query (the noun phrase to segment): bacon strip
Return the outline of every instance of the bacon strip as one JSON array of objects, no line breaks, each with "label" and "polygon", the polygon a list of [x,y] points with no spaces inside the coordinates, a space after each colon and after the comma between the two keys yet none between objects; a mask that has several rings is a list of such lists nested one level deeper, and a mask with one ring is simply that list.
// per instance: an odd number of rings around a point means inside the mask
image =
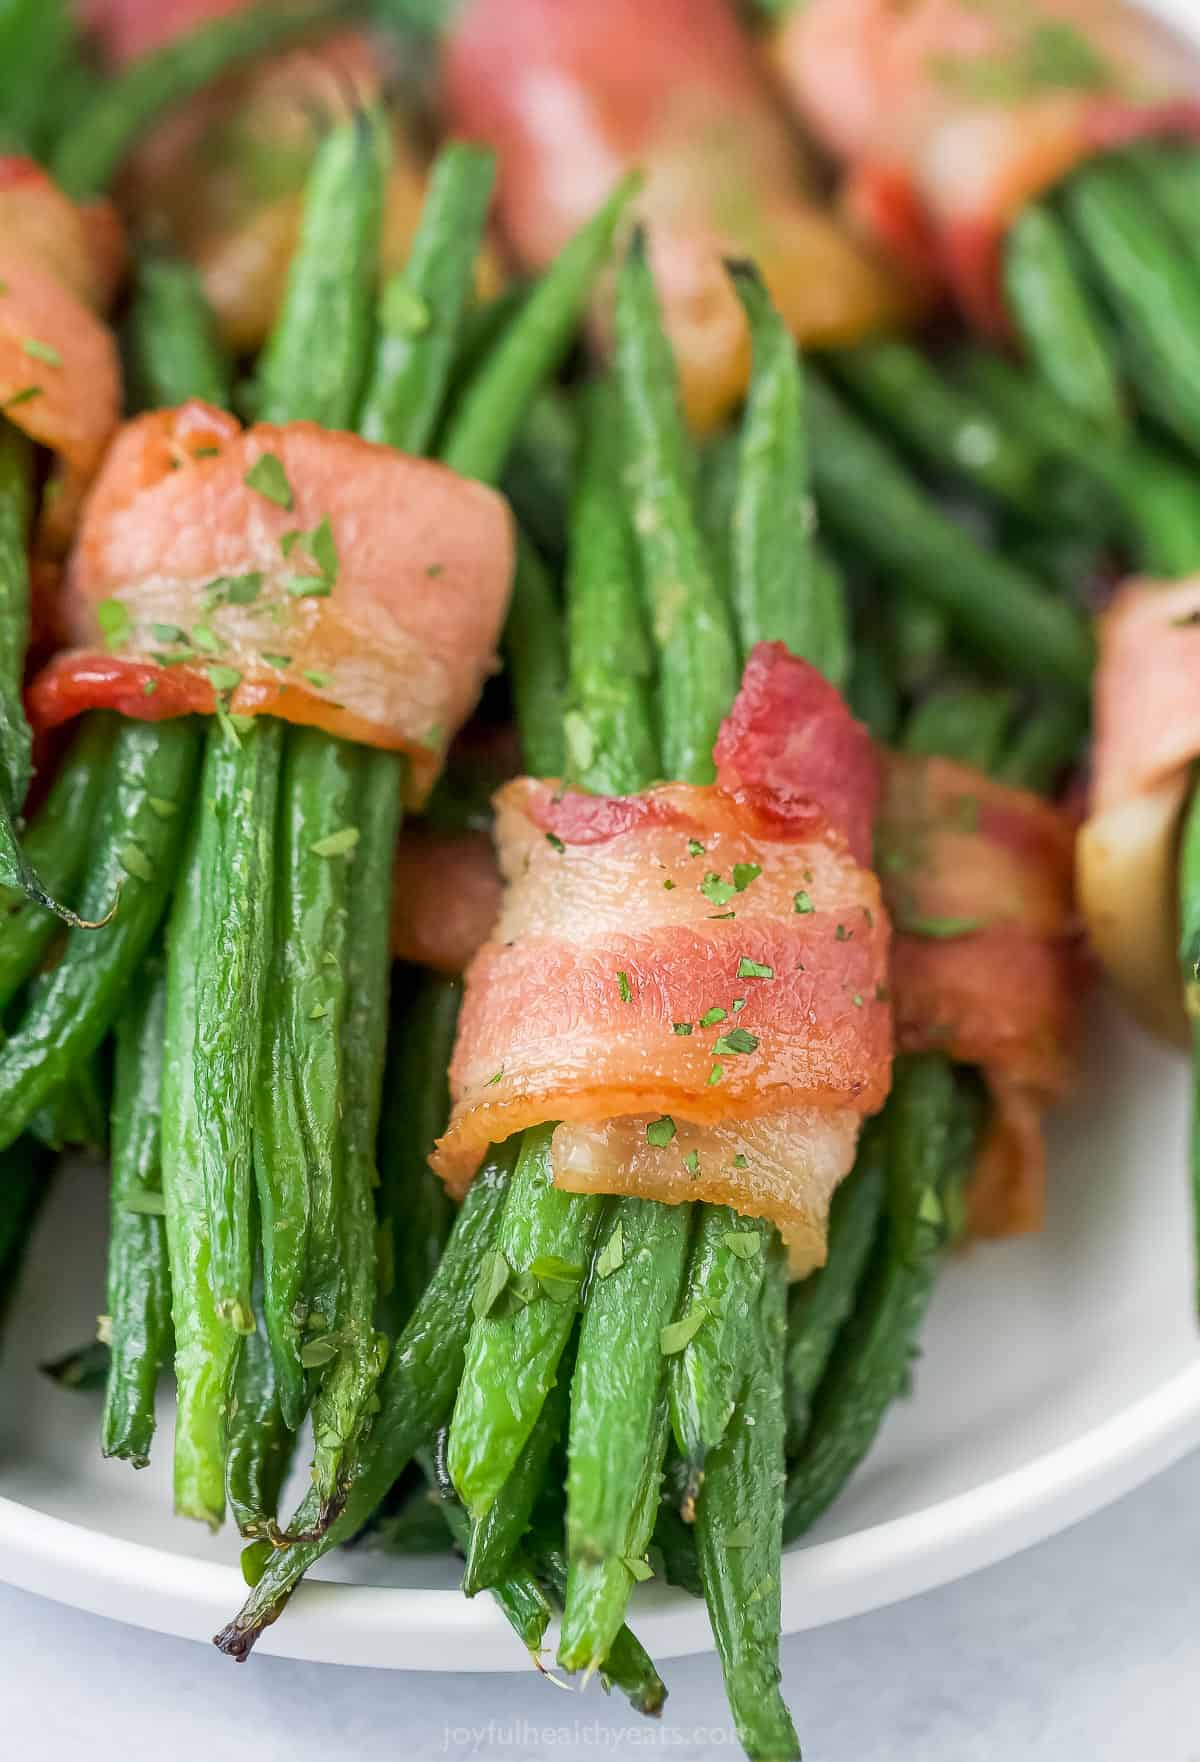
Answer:
[{"label": "bacon strip", "polygon": [[435,779],[446,745],[473,707],[490,670],[507,601],[513,562],[512,520],[502,497],[437,465],[304,422],[242,430],[235,419],[201,402],[137,418],[121,430],[91,495],[68,575],[67,624],[75,650],[57,657],[30,688],[30,716],[43,728],[100,703],[149,719],[216,708],[219,697],[232,712],[267,713],[411,755],[409,801],[419,806]]},{"label": "bacon strip", "polygon": [[392,953],[395,957],[453,977],[461,975],[492,932],[500,913],[503,887],[490,836],[481,830],[442,835],[420,827],[406,827],[398,846],[393,875]]},{"label": "bacon strip", "polygon": [[120,231],[105,204],[85,210],[69,200],[30,159],[0,157],[0,414],[57,456],[57,474],[45,499],[39,539],[41,548],[61,552],[73,529],[84,490],[98,468],[105,447],[120,418],[120,376],[115,341],[96,311],[112,294],[120,262]]},{"label": "bacon strip", "polygon": [[[716,786],[664,785],[629,799],[592,798],[523,778],[498,794],[497,842],[507,887],[498,924],[470,968],[451,1077],[455,1111],[432,1162],[454,1193],[465,1190],[488,1144],[541,1121],[561,1121],[552,1144],[556,1182],[571,1189],[639,1193],[676,1203],[706,1197],[776,1221],[790,1241],[797,1270],[820,1262],[830,1193],[851,1164],[860,1119],[881,1104],[890,1082],[891,1024],[886,998],[888,927],[876,881],[847,842],[870,817],[877,783],[871,745],[830,686],[780,646],[763,644],[752,654],[741,693],[718,741]],[[835,752],[844,758],[837,793],[805,798],[805,777],[827,790]],[[655,1142],[661,1115],[675,1127],[669,1143]]]},{"label": "bacon strip", "polygon": [[1200,136],[1200,56],[1142,8],[1115,0],[808,0],[790,11],[776,38],[775,59],[805,121],[849,170],[846,199],[851,213],[901,262],[947,283],[977,326],[996,337],[1007,333],[1000,255],[1004,234],[1018,212],[1091,155],[1149,135]]},{"label": "bacon strip", "polygon": [[996,783],[974,769],[939,758],[889,755],[876,848],[884,892],[895,927],[891,970],[899,1051],[938,1051],[983,1070],[994,1102],[993,1125],[968,1195],[970,1228],[980,1236],[1008,1235],[1036,1229],[1042,1221],[1045,1167],[1039,1114],[1069,1089],[1076,1069],[1078,1003],[1084,977],[1072,888],[1074,828],[1068,816],[1035,795]]},{"label": "bacon strip", "polygon": [[1177,844],[1192,763],[1200,754],[1200,576],[1168,584],[1138,579],[1123,586],[1100,621],[1100,650],[1094,688],[1094,745],[1090,816],[1080,835],[1078,858],[1080,895],[1094,946],[1127,1004],[1146,1026],[1173,1039],[1189,1039],[1177,954]]},{"label": "bacon strip", "polygon": [[857,244],[806,188],[801,159],[729,0],[471,0],[459,14],[443,47],[445,107],[453,130],[494,144],[500,156],[499,215],[508,241],[526,268],[543,268],[628,169],[639,165],[648,177],[638,216],[649,225],[651,255],[690,417],[698,427],[716,426],[745,390],[750,351],[744,317],[720,264],[724,255],[754,256],[797,338],[813,343],[843,342],[904,314],[909,304],[905,291]]}]

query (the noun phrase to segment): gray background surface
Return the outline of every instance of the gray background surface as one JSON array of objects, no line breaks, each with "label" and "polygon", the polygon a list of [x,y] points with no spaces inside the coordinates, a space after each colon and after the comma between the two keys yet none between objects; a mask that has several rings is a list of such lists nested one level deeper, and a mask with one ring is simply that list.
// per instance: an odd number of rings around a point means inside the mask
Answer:
[{"label": "gray background surface", "polygon": [[[1200,1762],[1200,1456],[1194,1456],[1110,1509],[1032,1551],[937,1592],[866,1617],[784,1641],[785,1682],[810,1762]],[[738,1756],[711,1656],[671,1661],[664,1670],[673,1695],[660,1726],[634,1720],[620,1699],[606,1699],[595,1685],[581,1698],[526,1675],[437,1675],[343,1669],[262,1657],[238,1669],[206,1647],[145,1633],[0,1586],[0,1680],[6,1687],[0,1755],[28,1762],[127,1762],[144,1756],[174,1762],[406,1762],[442,1756],[520,1762],[636,1755],[701,1762]]]}]

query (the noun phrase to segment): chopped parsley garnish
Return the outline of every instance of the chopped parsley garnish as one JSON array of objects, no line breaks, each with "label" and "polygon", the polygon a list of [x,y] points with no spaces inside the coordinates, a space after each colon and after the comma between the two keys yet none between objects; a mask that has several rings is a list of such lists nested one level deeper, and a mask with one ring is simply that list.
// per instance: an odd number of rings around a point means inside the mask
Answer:
[{"label": "chopped parsley garnish", "polygon": [[258,596],[264,583],[262,571],[248,571],[235,576],[223,576],[214,578],[204,590],[204,603],[208,610],[223,604],[243,605],[252,603]]},{"label": "chopped parsley garnish", "polygon": [[596,1276],[601,1279],[607,1278],[624,1264],[623,1222],[618,1218],[614,1227],[598,1256],[595,1265]]},{"label": "chopped parsley garnish", "polygon": [[96,619],[105,640],[106,646],[110,651],[115,650],[129,639],[132,629],[132,622],[128,609],[123,602],[115,598],[106,598],[96,605]]},{"label": "chopped parsley garnish", "polygon": [[737,891],[733,884],[723,881],[717,872],[709,872],[700,885],[700,893],[714,905],[725,906]]},{"label": "chopped parsley garnish", "polygon": [[261,658],[268,665],[278,670],[286,669],[291,663],[292,657],[288,655],[264,652]]},{"label": "chopped parsley garnish", "polygon": [[773,966],[758,962],[749,957],[743,956],[739,961],[737,972],[737,977],[754,977],[769,980],[773,980],[775,976]]},{"label": "chopped parsley garnish", "polygon": [[617,976],[619,993],[622,1001],[628,1004],[632,999],[632,992],[627,973],[623,970],[619,970]]},{"label": "chopped parsley garnish", "polygon": [[147,883],[153,881],[155,872],[153,864],[141,846],[133,842],[128,842],[117,852],[118,861],[129,875]]},{"label": "chopped parsley garnish", "polygon": [[699,1018],[700,1027],[706,1027],[714,1025],[727,1019],[727,1011],[719,1006],[713,1006]]},{"label": "chopped parsley garnish", "polygon": [[697,1177],[699,1170],[699,1155],[697,1149],[692,1149],[683,1156],[683,1165],[691,1177]]},{"label": "chopped parsley garnish", "polygon": [[762,874],[761,865],[753,863],[736,863],[731,870],[734,888],[739,892],[743,891]]},{"label": "chopped parsley garnish", "polygon": [[986,928],[986,920],[980,918],[958,917],[925,917],[918,916],[904,919],[897,924],[897,929],[904,933],[935,939],[951,939],[969,935]]},{"label": "chopped parsley garnish", "polygon": [[316,689],[322,689],[328,687],[331,683],[331,675],[315,670],[304,670],[302,676],[306,681]]},{"label": "chopped parsley garnish", "polygon": [[151,631],[154,638],[157,642],[172,645],[186,645],[187,639],[185,631],[177,625],[156,622],[151,625]]},{"label": "chopped parsley garnish", "polygon": [[714,1047],[714,1052],[723,1055],[752,1053],[759,1045],[757,1037],[739,1026],[719,1038]]},{"label": "chopped parsley garnish", "polygon": [[706,1082],[706,1086],[713,1086],[717,1084],[722,1080],[724,1073],[723,1065],[719,1062],[714,1062],[712,1066]]},{"label": "chopped parsley garnish", "polygon": [[647,1142],[654,1147],[666,1148],[676,1136],[676,1126],[672,1116],[665,1115],[648,1123],[645,1130]]},{"label": "chopped parsley garnish", "polygon": [[178,804],[166,798],[158,797],[148,797],[148,805],[153,813],[160,819],[170,819],[178,813]]},{"label": "chopped parsley garnish", "polygon": [[856,992],[853,996],[852,1002],[856,1008],[863,1008],[863,999],[861,993]]},{"label": "chopped parsley garnish", "polygon": [[748,1167],[748,1160],[744,1153],[736,1153],[732,1160],[732,1167],[739,1169],[744,1169]]},{"label": "chopped parsley garnish", "polygon": [[668,878],[663,881],[663,886],[665,890],[675,890],[676,884],[673,879]]},{"label": "chopped parsley garnish", "polygon": [[504,1075],[504,1068],[502,1065],[487,1082],[486,1087],[494,1086],[500,1083]]},{"label": "chopped parsley garnish", "polygon": [[715,921],[735,919],[737,915],[733,910],[709,914],[709,921]]},{"label": "chopped parsley garnish", "polygon": [[682,1036],[691,1035],[694,1030],[694,1024],[689,1021],[680,1021],[672,1023],[673,1029],[673,1033],[678,1036]]},{"label": "chopped parsley garnish", "polygon": [[360,833],[358,826],[344,826],[312,843],[309,848],[312,854],[322,857],[335,857],[350,854],[359,843]]},{"label": "chopped parsley garnish", "polygon": [[839,923],[836,927],[835,934],[836,941],[843,942],[850,940],[853,936],[853,932],[848,930],[844,924]]},{"label": "chopped parsley garnish", "polygon": [[282,463],[276,454],[265,451],[246,473],[243,480],[246,486],[250,488],[278,507],[290,511],[294,504],[293,492]]},{"label": "chopped parsley garnish", "polygon": [[473,1313],[478,1320],[490,1314],[508,1284],[511,1269],[503,1253],[494,1248],[487,1251],[482,1258],[471,1301]]},{"label": "chopped parsley garnish", "polygon": [[27,337],[22,340],[21,346],[24,353],[31,358],[36,359],[56,368],[62,366],[62,358],[58,350],[52,346],[32,337]]},{"label": "chopped parsley garnish", "polygon": [[748,1517],[742,1521],[729,1531],[725,1539],[726,1548],[742,1550],[750,1548],[754,1541],[754,1526]]},{"label": "chopped parsley garnish", "polygon": [[706,846],[696,838],[690,838],[687,847],[690,856],[697,857],[704,854]]},{"label": "chopped parsley garnish", "polygon": [[660,1350],[663,1355],[670,1356],[682,1351],[695,1336],[708,1318],[708,1310],[700,1303],[694,1303],[683,1317],[663,1327],[660,1331]]},{"label": "chopped parsley garnish", "polygon": [[646,1582],[654,1577],[653,1569],[645,1559],[623,1556],[623,1563],[635,1581],[639,1583]]},{"label": "chopped parsley garnish", "polygon": [[339,561],[329,518],[325,516],[317,527],[308,532],[296,528],[283,535],[280,541],[281,553],[289,560],[299,547],[313,563],[313,571],[284,575],[283,584],[288,594],[294,597],[328,597],[338,579]]},{"label": "chopped parsley garnish", "polygon": [[224,693],[233,691],[241,681],[242,675],[239,670],[224,664],[213,664],[206,668],[207,676],[215,691]]},{"label": "chopped parsley garnish", "polygon": [[813,913],[815,909],[809,893],[804,890],[799,890],[794,894],[793,903],[795,913],[805,915]]},{"label": "chopped parsley garnish", "polygon": [[381,327],[389,334],[416,338],[428,329],[431,322],[431,313],[428,305],[412,288],[401,273],[392,276],[386,284],[379,308]]},{"label": "chopped parsley garnish", "polygon": [[566,847],[564,841],[556,834],[548,831],[545,835],[546,841],[557,854],[563,854]]},{"label": "chopped parsley garnish", "polygon": [[738,1013],[746,1007],[746,998],[738,998],[733,1000],[732,1008],[734,1013]]},{"label": "chopped parsley garnish", "polygon": [[191,641],[195,648],[208,653],[217,653],[224,646],[210,626],[201,624],[193,627],[191,633]]},{"label": "chopped parsley garnish", "polygon": [[537,1282],[544,1294],[552,1301],[558,1303],[572,1303],[577,1296],[583,1277],[583,1267],[552,1254],[539,1255],[531,1262],[528,1271]]},{"label": "chopped parsley garnish", "polygon": [[43,393],[43,387],[37,384],[30,384],[14,393],[4,401],[3,408],[8,409],[14,408],[31,401]]}]

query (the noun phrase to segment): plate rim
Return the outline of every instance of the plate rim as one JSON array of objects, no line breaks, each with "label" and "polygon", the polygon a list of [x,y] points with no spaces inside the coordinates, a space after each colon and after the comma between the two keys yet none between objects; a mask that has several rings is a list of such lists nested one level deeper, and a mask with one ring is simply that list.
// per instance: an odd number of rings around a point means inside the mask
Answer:
[{"label": "plate rim", "polygon": [[[1098,1511],[1200,1445],[1200,1367],[1198,1361],[1074,1438],[979,1485],[911,1513],[785,1552],[782,1573],[783,1632],[788,1635],[882,1608],[993,1564]],[[246,1591],[238,1568],[131,1541],[0,1495],[0,1578],[14,1586],[101,1616],[193,1641],[204,1641],[239,1608]],[[365,1667],[456,1672],[463,1667],[461,1651],[447,1651],[447,1641],[470,1642],[470,1670],[486,1672],[527,1669],[529,1658],[488,1598],[467,1601],[458,1591],[321,1582],[302,1584],[281,1622],[265,1631],[258,1649],[272,1656]],[[705,1607],[682,1592],[652,1586],[635,1594],[638,1634],[657,1657],[679,1657],[712,1649]]]}]

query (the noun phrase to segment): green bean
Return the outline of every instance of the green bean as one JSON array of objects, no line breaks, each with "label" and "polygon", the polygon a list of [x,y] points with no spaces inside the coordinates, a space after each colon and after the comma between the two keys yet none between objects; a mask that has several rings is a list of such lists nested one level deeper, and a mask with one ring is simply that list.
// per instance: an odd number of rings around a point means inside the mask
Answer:
[{"label": "green bean", "polygon": [[[667,1690],[652,1660],[628,1626],[623,1625],[616,1635],[600,1668],[601,1680],[605,1687],[615,1686],[625,1694],[635,1711],[649,1717],[658,1717],[667,1698]],[[560,1549],[540,1546],[536,1555],[536,1571],[560,1605],[567,1595],[568,1567],[566,1559]]]},{"label": "green bean", "polygon": [[375,1157],[386,1049],[390,971],[391,889],[388,883],[401,821],[401,797],[406,761],[398,754],[368,749],[359,756],[358,833],[350,875],[346,984],[348,993],[343,1032],[342,1157],[337,1172],[339,1187],[335,1217],[344,1287],[333,1327],[338,1336],[338,1352],[325,1376],[312,1412],[315,1441],[314,1484],[330,1502],[335,1499],[343,1461],[364,1422],[383,1361],[387,1341],[372,1325],[376,1298],[376,1228],[373,1192],[378,1183]]},{"label": "green bean", "polygon": [[243,1337],[227,1326],[217,1309],[210,1276],[211,1246],[194,1097],[196,1007],[195,984],[201,929],[199,822],[196,818],[167,927],[167,978],[161,1097],[161,1162],[175,1342],[176,1418],[174,1453],[174,1495],[176,1512],[218,1528],[225,1510],[224,1461],[228,1412]]},{"label": "green bean", "polygon": [[260,717],[239,735],[221,719],[210,722],[198,805],[201,829],[196,860],[201,906],[194,989],[196,1016],[193,1050],[197,1145],[208,1209],[209,1272],[218,1314],[239,1333],[253,1333],[253,1098],[269,974],[272,936],[276,806],[284,726],[270,717]]},{"label": "green bean", "polygon": [[1173,228],[1177,241],[1194,262],[1200,261],[1200,241],[1197,237],[1197,215],[1200,211],[1200,159],[1193,145],[1151,139],[1124,150],[1122,157],[1142,181],[1143,187],[1162,216]]},{"label": "green bean", "polygon": [[925,497],[897,459],[814,374],[809,373],[808,404],[814,439],[812,458],[817,499],[823,515],[846,541],[888,573],[900,572],[926,598],[938,605],[971,643],[1012,675],[1056,683],[1084,697],[1088,690],[1094,656],[1092,636],[1083,618],[1023,573],[984,551]]},{"label": "green bean", "polygon": [[816,543],[813,552],[811,591],[814,623],[820,634],[821,670],[827,679],[841,691],[846,691],[854,660],[847,588],[844,574],[838,561],[826,547]]},{"label": "green bean", "polygon": [[508,1571],[514,1555],[528,1527],[534,1506],[546,1480],[548,1465],[565,1432],[571,1396],[571,1374],[575,1356],[568,1345],[559,1364],[556,1382],[546,1399],[521,1454],[485,1516],[471,1527],[462,1589],[468,1597],[500,1580]]},{"label": "green bean", "polygon": [[157,249],[144,251],[139,259],[129,327],[130,373],[141,407],[176,406],[197,398],[223,409],[230,405],[232,390],[230,369],[218,343],[214,317],[198,273],[191,264]]},{"label": "green bean", "polygon": [[947,663],[948,632],[946,619],[939,609],[909,592],[899,592],[884,611],[890,631],[893,664],[898,687],[907,696],[926,692]]},{"label": "green bean", "polygon": [[696,516],[721,595],[732,617],[734,516],[738,491],[741,452],[740,437],[736,428],[728,428],[702,441],[697,448]]},{"label": "green bean", "polygon": [[895,660],[881,617],[873,616],[867,628],[856,636],[853,668],[847,686],[847,698],[853,712],[868,728],[875,739],[885,744],[893,741],[900,725],[901,713],[900,696],[895,667]]},{"label": "green bean", "polygon": [[0,1210],[0,1320],[2,1324],[14,1295],[21,1267],[41,1205],[48,1189],[48,1174],[52,1160],[33,1139],[24,1136],[0,1153],[0,1182],[6,1199]]},{"label": "green bean", "polygon": [[162,112],[169,110],[237,64],[327,27],[349,10],[337,0],[302,0],[299,4],[260,5],[213,20],[136,61],[98,88],[96,95],[57,143],[51,167],[55,179],[72,197],[81,198],[103,192],[117,171],[125,155]]},{"label": "green bean", "polygon": [[575,479],[580,443],[579,425],[574,400],[557,385],[549,385],[534,399],[513,444],[501,485],[520,526],[541,553],[559,568],[568,553],[568,514]]},{"label": "green bean", "polygon": [[[530,1654],[533,1661],[537,1664],[546,1630],[552,1615],[552,1609],[528,1561],[519,1552],[511,1559],[505,1577],[497,1579],[487,1587],[511,1626]],[[460,1551],[465,1552],[470,1544],[472,1532],[469,1518],[463,1508],[453,1499],[445,1498],[439,1503],[442,1519]],[[432,1466],[427,1470],[432,1482]]]},{"label": "green bean", "polygon": [[786,1290],[786,1253],[776,1234],[770,1246],[759,1306],[757,1354],[736,1411],[721,1442],[710,1455],[697,1509],[696,1539],[705,1596],[722,1664],[726,1693],[739,1738],[749,1758],[770,1762],[800,1757],[800,1745],[779,1688],[780,1565],[783,1500],[781,1468],[784,1436],[783,1384]]},{"label": "green bean", "polygon": [[564,723],[567,701],[567,657],[560,609],[548,571],[528,540],[519,534],[515,577],[504,637],[504,648],[521,740],[524,767],[532,776],[561,777],[566,765]]},{"label": "green bean", "polygon": [[1200,452],[1200,273],[1177,246],[1169,226],[1146,201],[1132,169],[1111,158],[1092,162],[1069,181],[1062,197],[1067,218],[1128,339],[1128,366],[1141,402],[1193,452]]},{"label": "green bean", "polygon": [[948,1185],[959,1178],[970,1149],[954,1126],[959,1101],[953,1068],[938,1054],[901,1057],[895,1064],[892,1095],[883,1114],[867,1124],[859,1159],[882,1158],[887,1172],[886,1226],[873,1251],[852,1317],[842,1333],[815,1395],[808,1432],[788,1482],[784,1536],[789,1541],[805,1531],[830,1504],[870,1448],[887,1409],[907,1379],[911,1351],[928,1307],[948,1232]]},{"label": "green bean", "polygon": [[262,1537],[278,1541],[278,1506],[282,1486],[291,1464],[297,1436],[283,1421],[270,1346],[261,1328],[244,1337],[238,1357],[226,1429],[225,1466],[227,1503],[242,1537],[249,1539]]},{"label": "green bean", "polygon": [[995,761],[992,770],[997,779],[1042,794],[1051,794],[1065,771],[1081,754],[1087,731],[1086,717],[1075,702],[1052,697],[1038,705],[1027,714],[1012,736],[1007,748]]},{"label": "green bean", "polygon": [[[1197,1257],[1196,1264],[1200,1268],[1200,1009],[1197,1002],[1200,997],[1200,791],[1193,791],[1185,819],[1180,848],[1178,889],[1180,906],[1180,934],[1179,953],[1185,999],[1192,1030],[1193,1050],[1193,1085],[1190,1160],[1193,1201],[1193,1238]],[[1200,1311],[1200,1274],[1196,1275],[1196,1304]]]},{"label": "green bean", "polygon": [[593,388],[584,412],[585,447],[571,514],[571,541],[567,598],[571,706],[563,720],[571,782],[596,793],[617,794],[646,785],[657,773],[658,759],[649,703],[649,681],[652,667],[621,487],[620,412],[611,383],[603,382]]},{"label": "green bean", "polygon": [[787,1315],[788,1330],[784,1375],[788,1454],[799,1452],[810,1423],[813,1398],[840,1331],[852,1313],[883,1209],[886,1174],[881,1140],[874,1139],[874,1155],[864,1146],[850,1175],[839,1185],[831,1204],[825,1265],[790,1288]]},{"label": "green bean", "polygon": [[118,899],[115,915],[102,936],[87,930],[70,930],[59,964],[35,981],[21,1016],[0,1051],[0,1144],[12,1143],[39,1107],[92,1055],[110,1028],[163,913],[176,876],[187,820],[180,810],[190,801],[197,768],[201,731],[191,719],[152,724],[129,722],[120,725],[89,845],[79,905],[84,918],[100,919]]},{"label": "green bean", "polygon": [[815,612],[813,591],[814,559],[811,538],[813,515],[809,482],[803,380],[795,343],[757,271],[750,265],[736,264],[727,268],[748,321],[753,355],[752,375],[740,432],[738,485],[732,520],[732,579],[735,619],[743,657],[760,641],[780,641],[824,672],[825,631]]},{"label": "green bean", "polygon": [[737,692],[737,656],[726,610],[707,558],[692,508],[693,468],[680,409],[673,357],[662,327],[657,297],[642,235],[638,233],[618,281],[616,365],[622,400],[627,465],[626,474],[634,530],[660,663],[661,762],[665,773],[674,779],[705,783],[713,777],[712,748],[720,721]]},{"label": "green bean", "polygon": [[0,140],[4,152],[19,152],[40,158],[47,143],[47,125],[54,115],[54,90],[70,60],[74,44],[73,18],[66,0],[9,0],[0,10]]},{"label": "green bean", "polygon": [[1052,453],[1092,480],[1118,516],[1117,523],[1137,549],[1142,567],[1171,574],[1187,574],[1200,560],[1200,490],[1194,470],[1184,467],[1178,458],[1139,439],[1116,445],[1098,434],[1082,435],[1071,413],[1051,393],[999,357],[974,348],[958,355],[957,373],[996,408],[1007,423],[1022,425]]},{"label": "green bean", "polygon": [[161,1092],[166,1003],[165,970],[161,954],[144,962],[141,975],[115,1025],[116,1051],[112,1116],[111,1197],[107,1284],[110,1354],[102,1429],[102,1453],[132,1461],[137,1468],[148,1463],[155,1424],[154,1398],[159,1376],[171,1359],[171,1299],[161,1167]]},{"label": "green bean", "polygon": [[1126,428],[1126,415],[1118,367],[1106,330],[1106,326],[1075,263],[1071,239],[1053,210],[1044,203],[1029,203],[1009,228],[1004,251],[1004,282],[1008,306],[1036,373],[1071,412],[1091,428],[1118,438]]},{"label": "green bean", "polygon": [[[575,1320],[576,1304],[548,1294],[531,1274],[536,1288],[529,1301],[499,1302],[477,1315],[469,1338],[448,1441],[447,1460],[453,1484],[476,1522],[486,1515],[520,1456],[551,1388]],[[586,1272],[603,1202],[598,1196],[567,1193],[554,1186],[550,1151],[553,1123],[526,1131],[498,1232],[496,1251],[511,1274],[528,1274],[539,1264],[576,1269],[580,1285]]]},{"label": "green bean", "polygon": [[649,1545],[658,1508],[662,1465],[669,1432],[661,1336],[677,1308],[691,1235],[692,1207],[624,1197],[612,1209],[608,1230],[600,1229],[600,1255],[620,1231],[620,1264],[605,1276],[596,1270],[584,1309],[571,1400],[567,1481],[568,1586],[558,1658],[566,1668],[595,1668],[603,1661],[621,1625],[637,1567]]},{"label": "green bean", "polygon": [[375,283],[387,158],[387,143],[380,120],[361,111],[326,135],[314,159],[306,190],[301,236],[291,263],[283,306],[258,363],[255,401],[258,421],[284,423],[307,419],[334,430],[352,427],[369,370]]},{"label": "green bean", "polygon": [[1035,521],[1046,518],[1042,456],[998,422],[992,412],[966,389],[947,379],[925,351],[904,340],[882,339],[831,352],[826,359],[829,368],[885,430],[927,467],[978,489],[1001,506]]},{"label": "green bean", "polygon": [[[116,719],[100,713],[85,718],[24,838],[25,857],[54,896],[72,896],[83,871],[90,830],[101,794],[115,736]],[[16,890],[2,889],[0,895],[0,1011],[6,1008],[45,956],[59,928],[54,914]]]},{"label": "green bean", "polygon": [[448,1074],[462,992],[461,982],[432,973],[417,975],[414,992],[393,1008],[384,1091],[384,1114],[380,1137],[380,1183],[378,1203],[384,1237],[390,1241],[390,1252],[380,1256],[385,1265],[390,1261],[391,1281],[380,1278],[380,1320],[390,1337],[396,1338],[436,1269],[454,1212],[443,1182],[429,1168],[428,1157],[450,1114]]},{"label": "green bean", "polygon": [[668,1453],[664,1474],[663,1488],[648,1556],[667,1582],[697,1598],[703,1597],[695,1546],[695,1524],[684,1520],[679,1507],[686,1493],[686,1472],[676,1458],[674,1465]]},{"label": "green bean", "polygon": [[[481,1259],[493,1245],[516,1154],[516,1142],[492,1150],[468,1191],[435,1274],[390,1355],[378,1387],[379,1411],[359,1453],[357,1470],[342,1511],[326,1531],[276,1551],[238,1616],[215,1639],[220,1649],[237,1658],[246,1657],[262,1629],[276,1619],[306,1570],[331,1547],[347,1540],[362,1526],[420,1446],[428,1444],[449,1416],[460,1377],[471,1316],[471,1298]],[[309,1531],[319,1513],[320,1499],[312,1488],[291,1522],[293,1534]]]},{"label": "green bean", "polygon": [[110,1099],[105,1046],[101,1048],[74,1073],[71,1078],[51,1095],[33,1115],[27,1127],[28,1132],[47,1148],[57,1152],[69,1147],[82,1147],[98,1155],[107,1151]]},{"label": "green bean", "polygon": [[951,756],[982,771],[991,771],[1003,750],[1016,705],[1016,695],[1010,688],[947,684],[928,696],[910,715],[901,740],[904,750],[917,754]]},{"label": "green bean", "polygon": [[533,399],[567,351],[593,285],[610,252],[615,231],[641,181],[637,173],[624,178],[594,216],[570,240],[530,294],[455,406],[438,450],[443,462],[463,475],[494,483]]},{"label": "green bean", "polygon": [[[400,1555],[444,1554],[452,1544],[443,1512],[444,1501],[439,1491],[418,1473],[402,1495],[402,1502],[396,1503],[399,1489],[395,1489],[357,1537],[353,1545],[366,1551]],[[407,1474],[401,1484],[402,1489],[409,1478]]]},{"label": "green bean", "polygon": [[461,142],[444,148],[435,163],[406,267],[390,279],[382,295],[373,369],[359,427],[365,437],[417,455],[427,450],[441,413],[483,233],[496,165],[493,154]]},{"label": "green bean", "polygon": [[740,1216],[725,1205],[707,1204],[701,1207],[679,1310],[685,1317],[699,1307],[708,1317],[698,1331],[668,1362],[668,1385],[672,1431],[688,1474],[682,1503],[685,1518],[691,1521],[707,1454],[721,1441],[742,1392],[751,1360],[747,1344],[756,1337],[760,1291],[771,1234],[770,1225]]}]

